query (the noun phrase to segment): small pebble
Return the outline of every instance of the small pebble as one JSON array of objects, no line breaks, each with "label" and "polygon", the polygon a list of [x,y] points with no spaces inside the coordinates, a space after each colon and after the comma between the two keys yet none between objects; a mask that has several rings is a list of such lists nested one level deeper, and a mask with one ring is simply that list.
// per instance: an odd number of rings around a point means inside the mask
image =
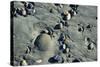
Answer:
[{"label": "small pebble", "polygon": [[24,60],[22,60],[21,63],[22,66],[24,66],[28,65],[26,61]]},{"label": "small pebble", "polygon": [[91,43],[87,46],[88,48],[88,50],[93,50],[95,48],[93,43]]},{"label": "small pebble", "polygon": [[41,63],[43,61],[40,59],[35,61],[37,62],[35,63]]}]

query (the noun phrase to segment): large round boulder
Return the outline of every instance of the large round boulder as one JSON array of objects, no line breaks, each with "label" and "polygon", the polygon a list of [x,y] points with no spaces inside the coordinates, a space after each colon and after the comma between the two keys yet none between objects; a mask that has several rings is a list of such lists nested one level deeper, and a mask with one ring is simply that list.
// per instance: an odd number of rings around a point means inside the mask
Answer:
[{"label": "large round boulder", "polygon": [[37,37],[34,43],[34,44],[37,48],[38,50],[43,51],[51,50],[52,46],[53,46],[53,42],[50,36],[51,35],[45,34],[41,34],[38,36]]}]

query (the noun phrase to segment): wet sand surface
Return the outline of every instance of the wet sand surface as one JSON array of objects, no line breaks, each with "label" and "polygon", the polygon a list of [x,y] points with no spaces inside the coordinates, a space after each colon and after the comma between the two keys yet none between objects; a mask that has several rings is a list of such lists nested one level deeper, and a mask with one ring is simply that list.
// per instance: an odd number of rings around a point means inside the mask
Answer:
[{"label": "wet sand surface", "polygon": [[[62,7],[58,6],[54,4],[46,3],[35,3],[35,11],[34,15],[27,15],[26,17],[19,15],[17,17],[13,17],[14,29],[13,36],[14,46],[13,51],[14,49],[14,65],[21,65],[21,61],[24,60],[26,61],[26,65],[33,65],[46,64],[50,64],[52,63],[48,62],[49,58],[52,57],[57,54],[60,53],[60,56],[64,58],[64,63],[69,63],[74,62],[75,58],[76,59],[80,62],[96,61],[97,59],[97,18],[96,20],[97,14],[97,7],[95,6],[87,6],[79,5],[78,10],[79,10],[78,14],[77,14],[71,18],[71,19],[67,21],[69,26],[63,26],[63,28],[59,29],[55,29],[54,28],[58,22],[59,23],[62,19],[61,13],[65,11],[65,10],[69,10],[72,8],[68,6],[70,5],[63,4]],[[64,53],[60,50],[59,49],[59,44],[58,40],[60,36],[61,33],[63,33],[71,37],[65,40],[65,44],[67,44],[70,48],[70,52],[68,53]],[[54,29],[54,33],[54,37],[51,38],[49,35],[45,34],[43,34],[39,33],[43,30],[45,30],[46,27],[50,27]],[[85,40],[85,38],[90,38],[90,41],[93,45],[93,49],[89,49],[88,47],[89,45]],[[23,4],[19,2],[15,2],[15,8],[19,8],[23,7]],[[84,27],[84,31],[80,31],[79,29],[80,27]],[[36,62],[38,61],[37,60],[43,60],[39,62],[41,63]],[[89,26],[90,24],[91,26],[91,27]],[[37,41],[37,43],[34,42]],[[51,13],[50,11],[51,9]],[[70,54],[70,58],[69,56]],[[60,63],[59,61],[58,63]]]}]

